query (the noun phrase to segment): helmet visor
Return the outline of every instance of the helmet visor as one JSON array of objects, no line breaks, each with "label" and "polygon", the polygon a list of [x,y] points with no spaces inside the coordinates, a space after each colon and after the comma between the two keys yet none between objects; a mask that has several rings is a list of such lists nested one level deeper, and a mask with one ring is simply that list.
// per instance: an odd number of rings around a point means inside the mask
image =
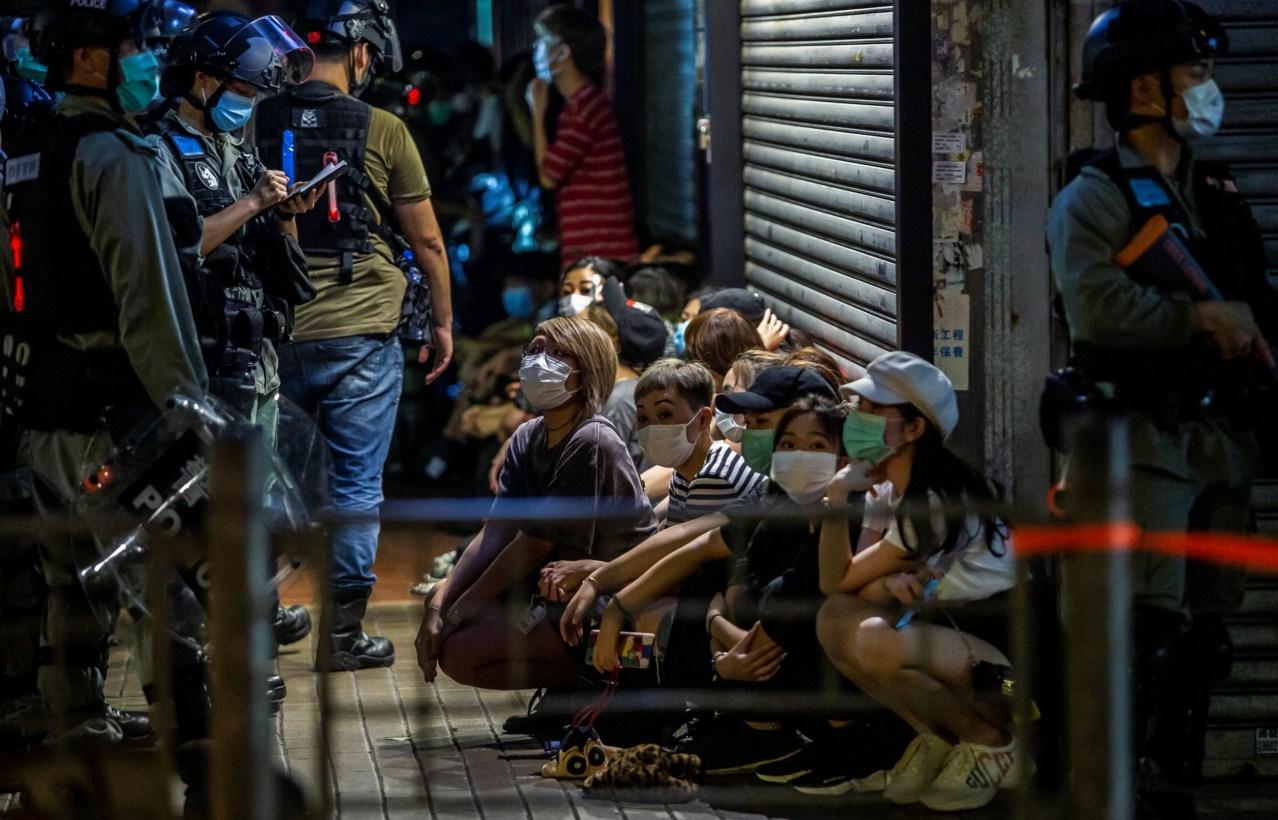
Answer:
[{"label": "helmet visor", "polygon": [[225,49],[227,56],[235,61],[234,76],[263,90],[273,93],[280,91],[285,84],[300,84],[308,78],[314,65],[314,54],[290,28],[279,17],[272,15],[258,18],[243,27],[228,42]]}]

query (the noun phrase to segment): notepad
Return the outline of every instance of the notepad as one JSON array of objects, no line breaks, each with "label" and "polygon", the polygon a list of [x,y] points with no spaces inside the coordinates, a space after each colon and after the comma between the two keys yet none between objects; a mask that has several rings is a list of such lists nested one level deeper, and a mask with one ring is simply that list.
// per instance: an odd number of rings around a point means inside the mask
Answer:
[{"label": "notepad", "polygon": [[298,196],[303,195],[311,191],[343,176],[349,169],[348,163],[344,160],[337,163],[325,166],[316,176],[304,183],[282,201],[287,202]]}]

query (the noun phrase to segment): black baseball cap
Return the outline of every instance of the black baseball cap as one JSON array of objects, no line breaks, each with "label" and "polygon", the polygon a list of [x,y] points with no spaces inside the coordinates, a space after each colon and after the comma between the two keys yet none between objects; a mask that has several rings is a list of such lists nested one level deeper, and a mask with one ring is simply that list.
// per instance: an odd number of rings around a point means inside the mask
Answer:
[{"label": "black baseball cap", "polygon": [[719,395],[715,402],[715,409],[734,414],[765,412],[788,406],[798,399],[811,394],[837,400],[835,389],[813,368],[792,366],[778,366],[762,371],[747,391]]},{"label": "black baseball cap", "polygon": [[603,291],[605,307],[617,325],[620,349],[619,358],[628,365],[644,367],[663,357],[670,334],[664,321],[654,308],[646,304],[627,298],[619,281],[614,277],[609,277],[604,282]]},{"label": "black baseball cap", "polygon": [[712,293],[701,298],[701,311],[705,311],[717,308],[725,308],[739,312],[752,322],[756,324],[762,320],[765,312],[766,306],[764,299],[759,293],[742,288],[727,288]]}]

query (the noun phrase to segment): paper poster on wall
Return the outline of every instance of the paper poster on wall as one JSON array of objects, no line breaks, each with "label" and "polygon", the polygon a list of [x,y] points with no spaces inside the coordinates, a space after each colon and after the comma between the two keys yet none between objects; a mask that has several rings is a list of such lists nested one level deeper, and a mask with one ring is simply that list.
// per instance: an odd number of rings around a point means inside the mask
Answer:
[{"label": "paper poster on wall", "polygon": [[932,154],[951,154],[965,152],[967,148],[966,135],[960,132],[951,133],[934,133],[932,139]]},{"label": "paper poster on wall", "polygon": [[932,183],[964,185],[967,179],[967,161],[933,161]]},{"label": "paper poster on wall", "polygon": [[934,293],[934,342],[933,361],[950,379],[955,390],[969,390],[969,360],[972,354],[969,335],[970,297],[959,288],[938,279]]}]

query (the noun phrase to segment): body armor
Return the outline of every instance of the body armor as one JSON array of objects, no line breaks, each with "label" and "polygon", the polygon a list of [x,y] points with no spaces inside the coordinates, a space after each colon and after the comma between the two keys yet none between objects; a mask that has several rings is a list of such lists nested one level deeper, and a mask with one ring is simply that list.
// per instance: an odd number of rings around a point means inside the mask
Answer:
[{"label": "body armor", "polygon": [[[210,377],[210,391],[238,407],[252,405],[253,369],[260,357],[264,342],[279,343],[286,337],[286,315],[269,304],[255,270],[259,261],[249,223],[231,235],[207,256],[198,270],[187,273],[188,290],[201,340],[201,348]],[[185,188],[191,193],[201,217],[214,216],[237,201],[217,159],[208,157],[201,141],[166,116],[151,123],[149,130],[162,136],[165,147],[171,152],[183,174]],[[233,167],[241,190],[250,191],[264,170],[254,154],[243,152]]]},{"label": "body armor", "polygon": [[365,171],[365,153],[372,107],[322,82],[310,81],[263,102],[257,108],[255,126],[258,146],[266,163],[272,167],[283,167],[282,133],[286,130],[293,132],[296,181],[310,179],[324,167],[324,155],[332,152],[351,169],[337,181],[338,221],[332,221],[324,200],[313,211],[298,216],[298,231],[303,249],[309,254],[340,257],[341,282],[349,283],[353,269],[353,254],[373,252],[369,234],[374,221],[365,196],[371,182]]},{"label": "body armor", "polygon": [[[1227,299],[1248,302],[1271,339],[1278,295],[1266,281],[1263,245],[1259,229],[1228,168],[1222,163],[1195,161],[1192,183],[1196,208],[1205,236],[1196,237],[1190,227],[1193,223],[1164,177],[1153,167],[1123,168],[1115,151],[1100,154],[1086,164],[1103,172],[1121,190],[1130,210],[1132,236],[1153,216],[1161,215],[1178,231],[1196,260]],[[1074,341],[1072,361],[1091,381],[1113,383],[1120,400],[1167,428],[1211,410],[1228,411],[1243,404],[1249,383],[1248,362],[1223,362],[1205,340],[1197,339],[1177,351],[1127,348]]]},{"label": "body armor", "polygon": [[109,117],[89,114],[68,118],[49,114],[40,116],[13,142],[6,190],[13,192],[9,210],[11,232],[19,238],[21,252],[9,291],[11,295],[3,341],[3,424],[33,429],[90,432],[99,429],[105,408],[146,396],[123,348],[76,350],[58,337],[117,331],[117,312],[106,274],[76,216],[68,182],[79,142],[88,135],[119,129],[119,123]]}]

